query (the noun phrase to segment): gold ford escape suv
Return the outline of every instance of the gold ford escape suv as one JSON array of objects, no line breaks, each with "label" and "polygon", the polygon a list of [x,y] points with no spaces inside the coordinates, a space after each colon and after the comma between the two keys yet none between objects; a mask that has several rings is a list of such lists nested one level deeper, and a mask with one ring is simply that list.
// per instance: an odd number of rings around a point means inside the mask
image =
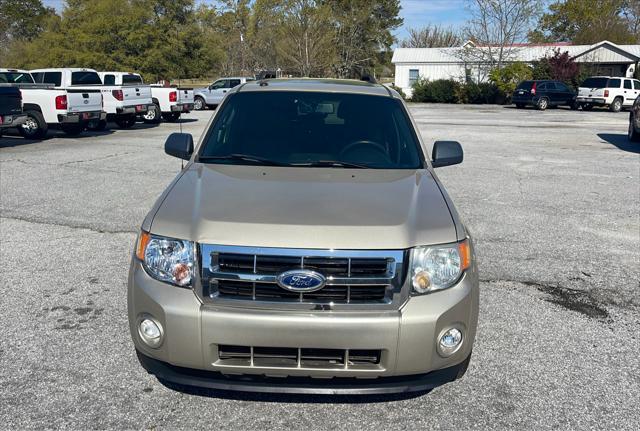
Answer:
[{"label": "gold ford escape suv", "polygon": [[280,79],[250,82],[230,90],[195,147],[191,135],[174,133],[165,142],[165,153],[189,161],[145,217],[132,259],[128,283],[128,313],[132,338],[142,366],[161,380],[175,386],[266,392],[357,394],[425,391],[461,377],[468,367],[477,325],[479,293],[473,242],[433,169],[462,162],[462,146],[452,141],[434,142],[431,161],[402,99],[396,92],[381,85],[348,80]]}]

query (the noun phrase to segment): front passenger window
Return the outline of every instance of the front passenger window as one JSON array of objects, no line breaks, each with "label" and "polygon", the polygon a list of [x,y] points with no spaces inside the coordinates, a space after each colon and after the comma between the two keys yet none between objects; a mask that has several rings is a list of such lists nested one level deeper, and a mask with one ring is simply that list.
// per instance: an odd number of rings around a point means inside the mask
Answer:
[{"label": "front passenger window", "polygon": [[215,82],[210,86],[210,89],[213,90],[224,88],[225,84],[225,80],[219,80]]}]

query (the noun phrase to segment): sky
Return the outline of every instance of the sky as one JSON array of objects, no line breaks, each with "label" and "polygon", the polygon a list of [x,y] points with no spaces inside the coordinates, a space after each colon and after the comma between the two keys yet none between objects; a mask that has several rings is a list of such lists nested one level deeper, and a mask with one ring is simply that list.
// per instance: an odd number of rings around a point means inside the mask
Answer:
[{"label": "sky", "polygon": [[[408,28],[418,28],[430,23],[448,26],[458,27],[464,24],[468,16],[468,12],[465,7],[465,0],[401,0],[401,15],[404,20],[404,25],[394,32],[397,39],[402,39],[406,37],[408,33]],[[46,5],[54,7],[59,10],[62,10],[63,0],[42,0]],[[207,0],[198,0],[198,2],[207,2]]]}]

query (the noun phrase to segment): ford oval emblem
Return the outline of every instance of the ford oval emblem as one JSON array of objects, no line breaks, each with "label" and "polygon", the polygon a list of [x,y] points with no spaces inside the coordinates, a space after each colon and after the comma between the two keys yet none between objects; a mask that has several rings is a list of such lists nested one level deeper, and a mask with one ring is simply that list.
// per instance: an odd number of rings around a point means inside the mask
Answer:
[{"label": "ford oval emblem", "polygon": [[325,286],[326,278],[320,273],[310,270],[300,269],[302,270],[292,270],[281,273],[276,278],[276,283],[282,288],[294,292],[313,292],[321,289]]}]

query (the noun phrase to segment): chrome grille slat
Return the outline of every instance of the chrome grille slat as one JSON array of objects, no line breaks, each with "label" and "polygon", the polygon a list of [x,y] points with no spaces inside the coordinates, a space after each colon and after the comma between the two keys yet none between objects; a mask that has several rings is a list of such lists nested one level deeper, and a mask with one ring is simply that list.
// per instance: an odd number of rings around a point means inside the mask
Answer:
[{"label": "chrome grille slat", "polygon": [[[403,291],[405,250],[324,250],[240,247],[201,244],[201,261],[202,300],[235,305],[255,303],[258,308],[260,304],[279,303],[278,307],[312,309],[314,304],[330,304],[331,310],[343,306],[349,308],[369,304],[376,308],[392,308],[400,305],[405,295]],[[300,293],[287,291],[277,286],[276,279],[281,272],[297,268],[310,269],[326,276],[326,286],[316,292]]]}]

